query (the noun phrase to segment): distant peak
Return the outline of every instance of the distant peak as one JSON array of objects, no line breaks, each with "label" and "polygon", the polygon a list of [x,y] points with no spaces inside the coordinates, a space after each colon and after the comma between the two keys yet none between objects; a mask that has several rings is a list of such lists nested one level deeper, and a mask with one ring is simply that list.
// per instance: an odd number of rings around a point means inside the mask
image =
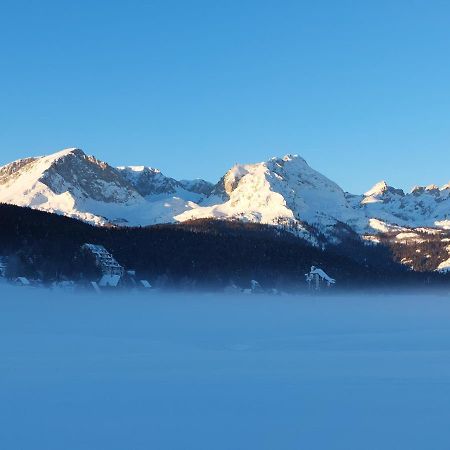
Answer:
[{"label": "distant peak", "polygon": [[296,154],[287,154],[282,157],[273,157],[268,161],[279,165],[283,165],[286,163],[290,163],[294,165],[306,166],[308,165],[306,161],[303,158]]},{"label": "distant peak", "polygon": [[15,171],[27,164],[31,163],[42,164],[50,165],[65,157],[69,155],[74,155],[82,158],[86,157],[85,153],[79,148],[67,148],[46,156],[42,156],[23,158],[12,162],[2,167],[10,167],[10,170]]},{"label": "distant peak", "polygon": [[426,186],[415,186],[411,191],[412,194],[416,194],[417,195],[421,194],[425,192],[434,193],[438,193],[438,191],[441,191],[450,189],[450,183],[449,183],[439,188],[440,187],[435,184],[431,184]]},{"label": "distant peak", "polygon": [[79,148],[67,148],[50,155],[48,156],[50,157],[54,157],[56,158],[66,156],[70,154],[73,154],[77,156],[86,156],[84,152],[84,151]]},{"label": "distant peak", "polygon": [[72,155],[78,158],[82,158],[86,157],[86,154],[81,149],[77,148],[68,148],[43,157],[41,159],[46,162],[51,163],[55,162],[70,155]]},{"label": "distant peak", "polygon": [[364,194],[365,197],[374,197],[383,195],[387,193],[393,194],[395,195],[404,196],[405,194],[403,190],[401,189],[397,189],[393,187],[388,185],[386,181],[382,180],[374,185],[371,189]]},{"label": "distant peak", "polygon": [[421,193],[426,189],[422,186],[419,186],[417,185],[413,187],[411,191],[412,194],[416,194],[416,195]]},{"label": "distant peak", "polygon": [[373,196],[382,194],[386,192],[389,188],[389,187],[386,181],[382,180],[374,185],[371,189],[364,194],[366,196]]}]

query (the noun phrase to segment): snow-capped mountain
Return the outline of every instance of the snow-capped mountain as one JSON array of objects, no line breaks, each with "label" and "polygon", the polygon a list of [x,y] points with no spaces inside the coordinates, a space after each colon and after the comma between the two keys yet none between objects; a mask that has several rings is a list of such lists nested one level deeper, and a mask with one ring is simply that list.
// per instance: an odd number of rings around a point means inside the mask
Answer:
[{"label": "snow-capped mountain", "polygon": [[46,211],[65,215],[100,225],[112,224],[127,225],[145,225],[173,221],[173,216],[189,209],[191,199],[199,200],[201,195],[186,189],[178,182],[162,175],[159,171],[151,168],[115,168],[93,157],[87,155],[80,149],[70,148],[48,156],[18,160],[0,168],[0,202],[26,206]]},{"label": "snow-capped mountain", "polygon": [[143,166],[113,167],[73,147],[44,157],[22,159],[0,167],[0,202],[25,206],[65,215],[100,225],[114,224],[131,226],[184,221],[202,218],[238,220],[283,226],[315,243],[319,232],[331,241],[340,240],[336,231],[344,226],[374,243],[382,235],[398,242],[417,238],[417,233],[444,233],[443,238],[448,239],[446,230],[450,230],[450,183],[440,188],[436,186],[416,187],[408,194],[381,181],[363,195],[346,194],[338,185],[310,167],[305,160],[294,154],[255,164],[240,164],[233,167],[214,185],[201,179],[179,181],[166,176],[155,168]]},{"label": "snow-capped mountain", "polygon": [[0,168],[0,202],[11,203],[66,215],[99,224],[105,224],[107,220],[102,220],[102,215],[98,210],[108,206],[112,209],[122,206],[131,208],[142,203],[141,198],[132,187],[110,166],[86,155],[80,149],[67,149],[46,157],[30,158],[19,160]]},{"label": "snow-capped mountain", "polygon": [[122,176],[138,191],[141,196],[145,197],[164,194],[175,194],[179,185],[176,180],[165,176],[157,169],[151,167],[139,166],[124,166],[118,168]]},{"label": "snow-capped mountain", "polygon": [[362,196],[354,196],[347,194],[350,204],[363,215],[354,227],[355,231],[363,235],[364,239],[374,242],[380,242],[393,248],[395,253],[400,256],[399,261],[417,270],[438,270],[444,272],[450,270],[450,246],[448,245],[450,233],[450,186],[446,185],[440,188],[435,185],[413,188],[410,193],[406,193],[402,190],[391,187],[385,181],[381,181]]},{"label": "snow-capped mountain", "polygon": [[416,186],[409,194],[400,189],[396,189],[388,185],[385,181],[381,181],[363,195],[361,196],[346,196],[355,209],[361,209],[366,217],[371,218],[376,218],[386,222],[408,227],[425,227],[450,228],[450,185],[446,185],[440,188],[435,185],[423,187]]},{"label": "snow-capped mountain", "polygon": [[214,188],[210,196],[199,205],[174,218],[180,221],[202,218],[237,219],[267,224],[280,224],[303,230],[305,222],[326,235],[332,235],[334,226],[339,222],[348,222],[356,219],[357,215],[350,205],[343,190],[336,184],[308,166],[305,160],[295,155],[287,155],[282,158],[273,158],[267,162],[243,165],[237,165],[230,169]]},{"label": "snow-capped mountain", "polygon": [[172,195],[193,201],[198,201],[203,197],[209,195],[214,186],[213,184],[201,179],[191,180],[182,180],[178,181],[162,174],[160,170],[151,167],[139,166],[122,166],[117,169],[126,180],[138,191],[140,195],[150,200],[160,196]]}]

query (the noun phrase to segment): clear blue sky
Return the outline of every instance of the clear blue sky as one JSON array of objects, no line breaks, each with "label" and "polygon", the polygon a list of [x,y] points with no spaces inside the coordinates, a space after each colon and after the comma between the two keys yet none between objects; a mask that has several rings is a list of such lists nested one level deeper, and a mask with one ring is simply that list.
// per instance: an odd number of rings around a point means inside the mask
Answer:
[{"label": "clear blue sky", "polygon": [[299,153],[314,167],[351,192],[363,192],[381,178],[393,185],[408,189],[414,184],[444,183],[450,181],[450,2],[444,1],[244,1],[114,1],[45,1],[2,0],[0,7],[0,165],[23,156],[43,154],[74,145],[113,164],[144,164],[158,167],[171,176],[182,178],[204,177],[214,181],[236,162],[255,162],[286,153]]}]

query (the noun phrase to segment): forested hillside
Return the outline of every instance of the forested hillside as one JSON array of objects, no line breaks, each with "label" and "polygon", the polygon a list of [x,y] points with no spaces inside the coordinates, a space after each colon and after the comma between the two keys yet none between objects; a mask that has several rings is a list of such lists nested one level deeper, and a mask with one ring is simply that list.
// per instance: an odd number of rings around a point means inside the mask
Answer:
[{"label": "forested hillside", "polygon": [[445,276],[434,273],[415,273],[393,261],[392,255],[387,247],[368,245],[351,236],[341,245],[324,249],[313,247],[309,243],[273,227],[255,224],[201,220],[186,223],[138,228],[115,228],[95,227],[80,221],[35,210],[8,205],[0,205],[0,255],[8,256],[10,262],[8,271],[10,276],[24,275],[39,278],[46,282],[64,279],[94,279],[98,275],[93,265],[79,249],[82,244],[88,242],[101,244],[111,251],[119,262],[128,269],[135,269],[139,275],[151,280],[154,284],[169,287],[203,287],[208,288],[223,287],[232,282],[245,287],[252,278],[267,287],[297,288],[304,285],[304,275],[312,264],[320,266],[338,280],[338,286],[377,286],[393,284],[411,284],[438,283],[446,280]]}]

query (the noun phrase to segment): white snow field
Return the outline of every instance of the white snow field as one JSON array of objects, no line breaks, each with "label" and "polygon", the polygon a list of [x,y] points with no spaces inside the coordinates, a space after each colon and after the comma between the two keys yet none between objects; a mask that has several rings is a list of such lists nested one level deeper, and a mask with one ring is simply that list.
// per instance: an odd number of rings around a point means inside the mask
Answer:
[{"label": "white snow field", "polygon": [[24,288],[18,290],[0,285],[0,448],[7,450],[241,450],[308,450],[449,450],[450,443],[450,294],[437,294],[306,297],[221,296],[205,294],[89,297],[54,293]]}]

